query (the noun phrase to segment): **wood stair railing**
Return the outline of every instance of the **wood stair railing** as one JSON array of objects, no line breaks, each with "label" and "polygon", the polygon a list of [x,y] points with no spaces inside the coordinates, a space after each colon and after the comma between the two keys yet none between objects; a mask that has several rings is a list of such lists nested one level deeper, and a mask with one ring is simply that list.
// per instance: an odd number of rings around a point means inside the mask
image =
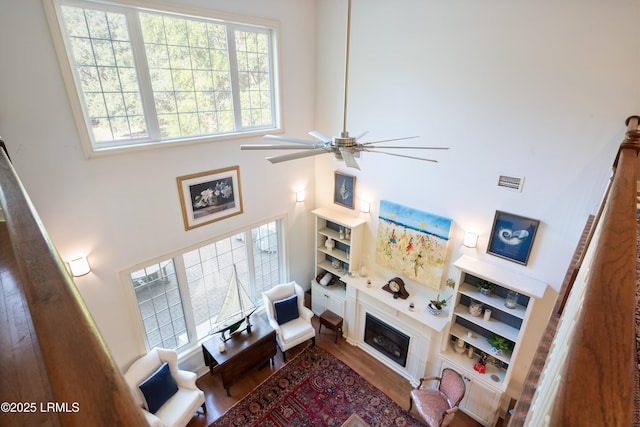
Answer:
[{"label": "wood stair railing", "polygon": [[[130,391],[109,352],[80,295],[23,188],[4,150],[0,149],[0,205],[7,223],[2,225],[2,239],[10,239],[10,245],[3,241],[0,250],[0,269],[7,266],[12,280],[19,282],[16,287],[24,295],[36,337],[33,344],[37,348],[27,356],[37,360],[33,363],[20,363],[25,355],[2,356],[3,370],[12,374],[4,375],[2,395],[20,398],[22,402],[8,402],[21,411],[13,413],[4,411],[0,415],[0,420],[6,420],[12,426],[50,425],[75,426],[149,426],[142,413],[135,404]],[[7,337],[10,331],[2,330],[2,343],[14,343],[14,348],[3,348],[4,353],[20,351],[25,346],[16,345],[23,337]],[[54,402],[37,401],[42,396],[50,396]],[[9,322],[13,320],[7,311],[2,321]],[[8,387],[23,390],[19,393],[6,391]],[[19,384],[5,384],[8,376]],[[36,376],[44,379],[31,381]],[[5,301],[7,289],[3,289]],[[45,373],[36,372],[44,368]],[[29,385],[37,389],[29,390]]]},{"label": "wood stair railing", "polygon": [[637,157],[640,150],[640,117],[633,116],[627,119],[627,132],[614,163],[612,179],[601,206],[592,226],[587,226],[568,272],[546,333],[542,339],[508,427],[531,426],[632,426],[634,409],[635,361],[636,255],[637,233],[636,217]]}]

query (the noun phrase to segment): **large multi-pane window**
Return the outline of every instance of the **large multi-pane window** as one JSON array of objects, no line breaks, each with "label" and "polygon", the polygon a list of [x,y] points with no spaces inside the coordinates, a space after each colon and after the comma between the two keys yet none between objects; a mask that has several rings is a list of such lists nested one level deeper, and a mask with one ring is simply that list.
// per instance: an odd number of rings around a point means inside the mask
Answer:
[{"label": "large multi-pane window", "polygon": [[274,29],[263,25],[251,25],[200,16],[185,15],[90,0],[47,0],[54,4],[76,90],[75,96],[81,109],[93,151],[120,147],[277,128],[274,65]]},{"label": "large multi-pane window", "polygon": [[230,281],[235,269],[238,280],[257,307],[262,305],[262,292],[284,280],[282,253],[283,232],[282,220],[276,220],[178,254],[159,262],[155,262],[128,274],[133,288],[148,348],[159,347],[177,349],[190,343],[195,343],[209,335],[229,289]]}]

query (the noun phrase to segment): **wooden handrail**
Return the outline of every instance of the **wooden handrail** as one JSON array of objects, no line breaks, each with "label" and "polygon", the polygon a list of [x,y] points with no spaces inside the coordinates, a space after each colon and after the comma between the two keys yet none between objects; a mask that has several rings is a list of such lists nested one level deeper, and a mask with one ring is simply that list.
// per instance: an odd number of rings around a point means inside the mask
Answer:
[{"label": "wooden handrail", "polygon": [[634,318],[635,314],[636,258],[637,233],[635,223],[637,176],[636,165],[640,139],[637,116],[628,121],[627,137],[620,148],[614,167],[615,171],[605,213],[602,218],[602,228],[591,265],[591,272],[587,280],[585,295],[568,352],[567,360],[554,407],[551,414],[552,425],[604,425],[627,426],[632,424],[635,345]]},{"label": "wooden handrail", "polygon": [[[632,425],[634,405],[635,358],[636,258],[637,233],[636,214],[637,172],[637,156],[640,149],[640,117],[634,116],[627,119],[628,130],[614,163],[614,173],[602,206],[586,239],[588,247],[581,254],[577,267],[580,272],[568,271],[570,284],[575,282],[568,298],[561,295],[552,319],[553,342],[541,342],[539,353],[550,355],[544,365],[535,367],[538,372],[530,372],[529,377],[538,377],[539,372],[544,373],[534,401],[519,401],[515,409],[516,413],[523,408],[533,408],[525,422],[522,417],[513,417],[508,426],[533,425],[546,419],[551,426],[575,426],[596,425],[627,426]],[[554,396],[556,378],[561,378]],[[590,258],[582,264],[585,254]],[[566,358],[563,350],[566,346]]]},{"label": "wooden handrail", "polygon": [[[3,209],[9,236],[20,274],[20,284],[28,305],[51,391],[56,403],[66,410],[52,410],[51,414],[62,426],[149,426],[140,409],[135,405],[131,392],[114,362],[75,285],[66,270],[42,223],[37,215],[4,151],[0,149],[0,205]],[[37,411],[41,410],[37,401]]]}]

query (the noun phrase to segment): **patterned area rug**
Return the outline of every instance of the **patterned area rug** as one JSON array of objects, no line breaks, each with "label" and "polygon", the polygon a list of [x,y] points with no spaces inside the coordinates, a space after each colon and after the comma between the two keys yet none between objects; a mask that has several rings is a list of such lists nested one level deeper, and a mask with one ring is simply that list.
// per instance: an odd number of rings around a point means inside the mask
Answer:
[{"label": "patterned area rug", "polygon": [[310,346],[266,380],[252,392],[236,404],[209,427],[235,426],[242,427],[252,426],[273,427],[314,426],[335,426],[339,427],[355,413],[371,426],[423,426],[423,424],[338,359],[316,346]]}]

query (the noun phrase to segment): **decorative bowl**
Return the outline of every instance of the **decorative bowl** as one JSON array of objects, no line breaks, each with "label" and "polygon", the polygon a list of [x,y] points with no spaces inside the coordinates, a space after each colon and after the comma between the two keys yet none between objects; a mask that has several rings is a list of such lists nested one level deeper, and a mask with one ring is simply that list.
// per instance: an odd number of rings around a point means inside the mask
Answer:
[{"label": "decorative bowl", "polygon": [[426,306],[426,311],[435,316],[439,315],[442,311],[442,309],[439,309],[435,307],[430,303]]}]

